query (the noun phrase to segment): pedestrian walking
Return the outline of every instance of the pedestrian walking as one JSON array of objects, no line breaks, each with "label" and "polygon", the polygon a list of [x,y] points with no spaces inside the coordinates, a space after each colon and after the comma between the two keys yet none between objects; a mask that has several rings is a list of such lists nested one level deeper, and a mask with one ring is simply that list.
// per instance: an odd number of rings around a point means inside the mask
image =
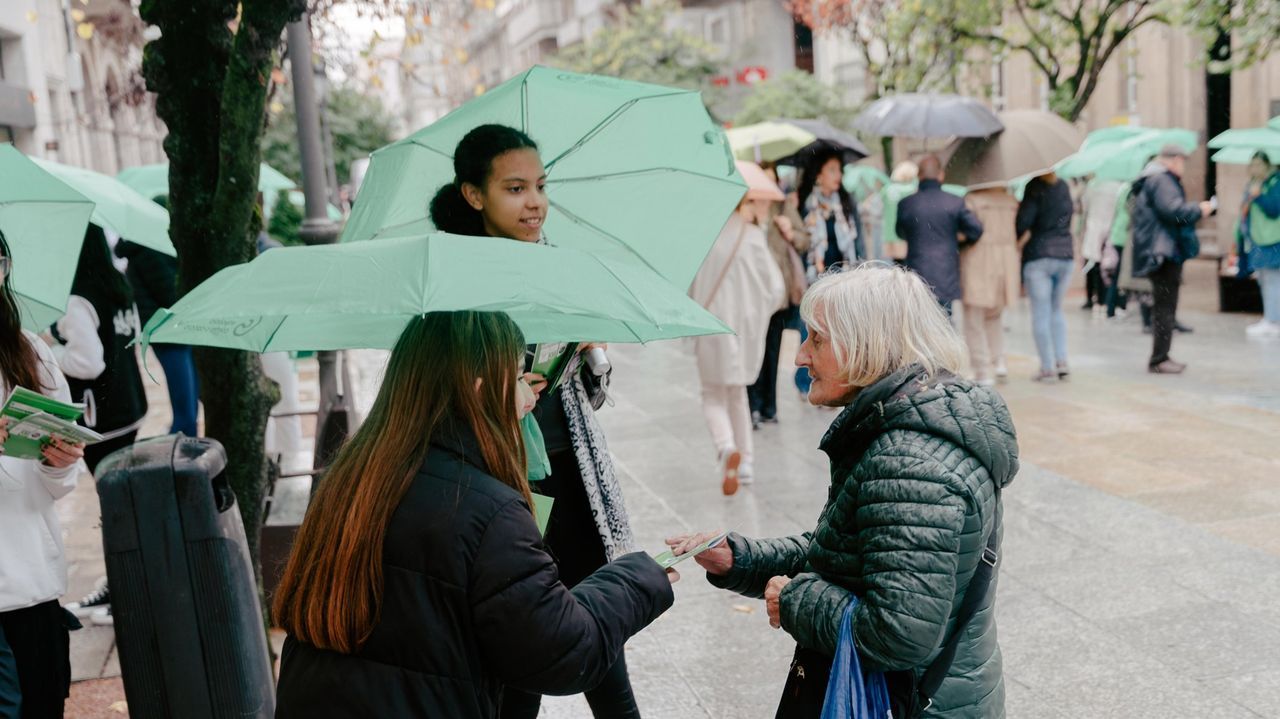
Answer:
[{"label": "pedestrian walking", "polygon": [[1029,182],[1018,210],[1016,226],[1023,266],[1023,280],[1030,298],[1033,332],[1041,367],[1032,377],[1033,381],[1048,382],[1068,379],[1069,365],[1066,338],[1066,322],[1062,307],[1073,270],[1074,254],[1071,226],[1074,206],[1068,185],[1051,172]]},{"label": "pedestrian walking", "polygon": [[[777,384],[781,342],[783,331],[797,314],[799,302],[808,286],[803,257],[810,249],[809,233],[797,210],[796,196],[792,195],[781,201],[755,200],[757,213],[762,218],[769,248],[778,266],[785,285],[785,292],[778,310],[770,317],[765,339],[764,355],[759,375],[748,391],[753,428],[762,423],[777,422]],[[763,170],[771,182],[777,184],[778,179],[774,168],[767,167]]]},{"label": "pedestrian walking", "polygon": [[[894,716],[999,719],[1005,715],[1002,663],[996,636],[994,602],[1001,528],[1001,494],[1018,472],[1018,450],[1011,417],[999,395],[955,375],[965,353],[962,343],[921,278],[898,268],[869,265],[819,280],[806,294],[801,311],[812,333],[796,358],[812,372],[811,403],[841,409],[820,443],[832,466],[828,500],[812,532],[763,540],[730,532],[727,542],[695,556],[714,586],[764,600],[770,624],[789,633],[798,644],[776,716],[784,719],[807,719],[821,715],[836,644],[840,643],[845,610],[854,601],[849,630],[863,665],[885,671]],[[672,537],[666,541],[680,555],[718,532]]]},{"label": "pedestrian walking", "polygon": [[[560,384],[549,391],[544,377],[529,375],[538,398],[534,413],[552,472],[534,485],[534,491],[555,499],[545,537],[548,551],[555,558],[561,580],[572,588],[593,572],[631,549],[633,538],[621,490],[605,437],[594,414],[606,401],[608,374],[597,375],[582,356],[593,348],[589,343],[547,347],[550,364],[566,363]],[[501,237],[523,242],[555,242],[542,234],[549,206],[545,188],[545,170],[533,140],[519,130],[501,125],[482,125],[466,133],[454,151],[455,180],[440,189],[430,203],[430,216],[437,229],[455,234]],[[586,688],[586,697],[596,717],[639,717],[623,652],[598,684]],[[503,696],[502,719],[532,719],[538,715],[541,697],[514,687]],[[536,352],[541,346],[526,348]]]},{"label": "pedestrian walking", "polygon": [[1247,187],[1237,231],[1245,265],[1255,273],[1261,290],[1263,309],[1263,319],[1245,329],[1249,337],[1272,338],[1280,337],[1280,173],[1265,152],[1257,152],[1250,161],[1251,180]]},{"label": "pedestrian walking", "polygon": [[475,719],[498,717],[504,686],[564,695],[595,687],[614,667],[626,641],[672,605],[671,579],[647,554],[627,553],[586,576],[571,591],[561,579],[535,525],[519,416],[523,338],[505,313],[433,312],[411,320],[391,353],[382,386],[365,422],[333,460],[308,510],[274,599],[273,616],[288,633],[282,652],[276,717],[443,717]]},{"label": "pedestrian walking", "polygon": [[919,187],[916,193],[902,200],[897,209],[896,232],[907,244],[906,266],[923,278],[949,317],[952,311],[952,303],[961,298],[959,255],[960,244],[977,243],[983,234],[983,226],[972,212],[967,208],[963,199],[943,190],[942,185],[945,178],[942,163],[935,155],[927,155],[919,163]]},{"label": "pedestrian walking", "polygon": [[785,281],[768,247],[765,235],[758,225],[756,200],[773,201],[783,197],[780,191],[757,167],[738,163],[749,189],[721,232],[688,291],[691,297],[731,328],[735,333],[695,337],[693,343],[701,389],[703,414],[717,452],[723,494],[734,495],[740,485],[754,482],[754,459],[752,429],[747,389],[758,377],[762,364],[770,316],[785,298]]},{"label": "pedestrian walking", "polygon": [[1126,250],[1131,232],[1128,202],[1130,187],[1129,183],[1118,183],[1115,193],[1113,217],[1109,232],[1109,239],[1104,251],[1102,265],[1108,283],[1106,313],[1107,319],[1115,319],[1119,310],[1122,317],[1127,313],[1129,290],[1126,286],[1127,282],[1134,281],[1131,274],[1131,253],[1126,263]]},{"label": "pedestrian walking", "polygon": [[1018,202],[1004,187],[970,191],[964,200],[984,229],[981,241],[960,249],[960,274],[964,312],[964,331],[975,381],[984,387],[1006,379],[1008,372],[1004,352],[1003,312],[1005,308],[1017,300],[1020,293],[1020,265],[1017,248],[1016,225]]},{"label": "pedestrian walking", "polygon": [[857,204],[843,186],[842,152],[832,149],[817,153],[807,165],[802,175],[798,191],[798,198],[811,239],[809,265],[815,277],[837,264],[856,262],[867,258],[864,231]]},{"label": "pedestrian walking", "polygon": [[[126,276],[133,293],[138,312],[139,326],[146,326],[158,309],[172,307],[177,300],[178,270],[176,258],[124,239],[116,245],[115,255],[128,261]],[[197,426],[199,385],[191,346],[159,343],[150,345],[163,370],[172,412],[170,434],[181,433],[191,437],[198,436]]]},{"label": "pedestrian walking", "polygon": [[[79,421],[105,438],[85,448],[84,459],[91,474],[95,474],[98,464],[114,451],[132,445],[148,409],[134,348],[130,346],[140,331],[137,308],[129,282],[114,266],[105,235],[100,227],[90,224],[86,232],[73,281],[66,314],[51,327],[46,337],[62,371],[66,375],[74,401],[86,404],[86,411]],[[113,625],[109,586],[103,576],[84,598],[67,606],[70,611],[97,624]]]},{"label": "pedestrian walking", "polygon": [[1081,309],[1094,311],[1097,316],[1105,311],[1109,292],[1107,251],[1115,218],[1118,193],[1125,183],[1118,181],[1093,178],[1088,181],[1081,200],[1083,223],[1081,247],[1081,255],[1086,271],[1086,300]]},{"label": "pedestrian walking", "polygon": [[[67,563],[62,531],[54,503],[75,489],[84,446],[56,439],[43,450],[41,460],[0,456],[0,543],[4,547],[0,554],[0,717],[61,717],[70,686],[69,629],[80,625],[62,609],[59,599],[67,589]],[[12,273],[23,269],[15,266],[6,238],[0,232],[0,390],[6,395],[20,386],[66,403],[73,399],[69,387],[49,347],[34,334],[21,328],[20,310],[8,281]],[[8,438],[8,421],[0,421],[0,447]]]},{"label": "pedestrian walking", "polygon": [[1187,202],[1181,180],[1188,152],[1179,145],[1171,144],[1163,147],[1157,158],[1147,165],[1131,189],[1131,204],[1133,275],[1150,279],[1152,287],[1152,321],[1153,349],[1148,364],[1149,372],[1159,374],[1181,374],[1187,366],[1171,359],[1170,352],[1175,325],[1183,263],[1199,254],[1199,243],[1195,233],[1195,224],[1213,211],[1208,201],[1197,204]]}]

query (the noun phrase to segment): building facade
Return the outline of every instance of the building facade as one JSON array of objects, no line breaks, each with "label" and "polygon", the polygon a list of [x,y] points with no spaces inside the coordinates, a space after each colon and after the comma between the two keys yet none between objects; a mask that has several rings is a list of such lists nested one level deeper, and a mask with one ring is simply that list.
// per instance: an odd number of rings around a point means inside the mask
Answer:
[{"label": "building facade", "polygon": [[12,142],[25,153],[114,175],[124,167],[163,161],[164,126],[155,116],[154,97],[143,90],[139,73],[144,28],[129,0],[70,0],[66,7],[58,0],[6,0],[0,4],[0,141]]}]

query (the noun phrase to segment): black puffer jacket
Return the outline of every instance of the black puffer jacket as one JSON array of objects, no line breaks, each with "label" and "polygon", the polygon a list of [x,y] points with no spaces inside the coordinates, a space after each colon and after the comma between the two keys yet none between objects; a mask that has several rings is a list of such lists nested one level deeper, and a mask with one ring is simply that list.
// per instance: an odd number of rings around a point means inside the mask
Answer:
[{"label": "black puffer jacket", "polygon": [[171,307],[177,300],[177,260],[156,250],[122,239],[115,247],[115,255],[128,260],[126,275],[132,288],[141,326],[145,326],[158,309]]},{"label": "black puffer jacket", "polygon": [[553,560],[544,549],[529,508],[517,492],[488,475],[472,434],[461,430],[437,441],[390,522],[384,546],[384,591],[380,619],[367,643],[354,656],[320,650],[289,637],[285,642],[278,688],[277,718],[368,717],[479,719],[497,716],[504,684],[543,694],[572,694],[594,687],[619,655],[625,641],[671,606],[674,594],[662,569],[644,553],[628,554],[603,567],[570,591],[559,580]]},{"label": "black puffer jacket", "polygon": [[1193,245],[1189,240],[1195,236],[1195,225],[1203,216],[1198,204],[1186,202],[1185,191],[1179,178],[1158,162],[1151,162],[1133,185],[1130,193],[1133,264],[1133,277],[1145,277],[1160,267],[1165,261],[1182,262],[1192,259],[1184,249]]}]

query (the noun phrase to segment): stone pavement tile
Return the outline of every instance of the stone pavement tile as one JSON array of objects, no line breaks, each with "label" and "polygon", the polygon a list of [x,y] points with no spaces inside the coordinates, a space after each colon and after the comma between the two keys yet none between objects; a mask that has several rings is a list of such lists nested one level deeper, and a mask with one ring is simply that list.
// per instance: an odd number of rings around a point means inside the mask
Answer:
[{"label": "stone pavement tile", "polygon": [[1052,704],[1063,709],[1068,716],[1092,719],[1166,719],[1188,717],[1200,719],[1247,719],[1262,716],[1251,711],[1229,696],[1193,681],[1173,681],[1166,675],[1110,675],[1109,676],[1046,689],[1045,693]]},{"label": "stone pavement tile", "polygon": [[1280,514],[1273,514],[1256,517],[1223,521],[1206,524],[1206,528],[1229,540],[1252,546],[1280,557]]},{"label": "stone pavement tile", "polygon": [[1022,509],[1020,505],[1007,499],[1002,517],[1004,528],[1001,551],[1002,566],[1019,570],[1041,565],[1055,566],[1062,562],[1078,559],[1091,559],[1106,552],[1086,537],[1069,531]]},{"label": "stone pavement tile", "polygon": [[1243,673],[1205,682],[1209,686],[1218,691],[1221,695],[1231,697],[1235,702],[1264,717],[1280,717],[1280,670],[1263,671]]},{"label": "stone pavement tile", "polygon": [[1006,698],[1005,703],[1005,712],[1007,717],[1022,719],[1065,719],[1067,715],[1060,712],[1040,693],[1019,681],[1013,680],[1006,672],[1005,681]]},{"label": "stone pavement tile", "polygon": [[[104,676],[104,668],[107,664],[110,655],[114,653],[115,641],[114,631],[109,627],[94,626],[85,619],[84,628],[69,633],[72,681],[100,678]],[[119,674],[118,667],[114,673]]]},{"label": "stone pavement tile", "polygon": [[1270,614],[1274,621],[1280,621],[1280,617],[1277,613],[1277,599],[1280,595],[1280,557],[1258,551],[1248,552],[1224,552],[1187,571],[1179,571],[1174,578],[1175,582],[1198,592],[1210,600],[1229,604],[1245,612]]},{"label": "stone pavement tile", "polygon": [[997,630],[1006,677],[1033,689],[1038,696],[1045,697],[1053,688],[1120,676],[1159,675],[1166,670],[1158,661],[1120,640],[1046,595],[1013,578],[1001,575],[999,582],[997,605]]},{"label": "stone pavement tile", "polygon": [[1206,602],[1201,604],[1163,610],[1144,616],[1131,616],[1098,622],[1100,627],[1154,657],[1176,675],[1202,679],[1218,678],[1247,672],[1280,669],[1280,627],[1274,612],[1264,615],[1243,611],[1222,602]]},{"label": "stone pavement tile", "polygon": [[91,680],[73,683],[70,689],[70,694],[64,706],[64,719],[125,719],[128,715],[127,705],[122,680],[117,678]]},{"label": "stone pavement tile", "polygon": [[1218,479],[1206,486],[1190,489],[1153,492],[1142,494],[1134,498],[1146,506],[1161,512],[1195,524],[1210,524],[1210,530],[1215,528],[1211,523],[1256,519],[1268,515],[1273,522],[1280,513],[1280,492],[1275,488],[1276,480],[1245,472],[1231,477]]},{"label": "stone pavement tile", "polygon": [[1099,621],[1116,618],[1149,616],[1154,613],[1164,613],[1204,603],[1204,595],[1174,583],[1170,566],[1140,564],[1128,557],[1116,553],[1091,558],[1066,561],[1051,565],[1043,564],[1028,568],[1006,567],[1011,575],[1041,592],[1050,599],[1091,621]]}]

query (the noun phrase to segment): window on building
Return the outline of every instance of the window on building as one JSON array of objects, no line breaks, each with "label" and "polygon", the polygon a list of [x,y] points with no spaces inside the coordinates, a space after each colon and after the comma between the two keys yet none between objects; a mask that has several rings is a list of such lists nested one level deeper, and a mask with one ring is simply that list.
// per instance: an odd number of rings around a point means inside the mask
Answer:
[{"label": "window on building", "polygon": [[793,22],[795,46],[795,64],[796,68],[812,74],[814,70],[814,49],[813,34],[810,27],[798,21]]},{"label": "window on building", "polygon": [[709,17],[706,22],[706,27],[705,36],[708,42],[718,46],[723,47],[728,44],[728,24],[727,19],[722,15],[715,14]]}]

